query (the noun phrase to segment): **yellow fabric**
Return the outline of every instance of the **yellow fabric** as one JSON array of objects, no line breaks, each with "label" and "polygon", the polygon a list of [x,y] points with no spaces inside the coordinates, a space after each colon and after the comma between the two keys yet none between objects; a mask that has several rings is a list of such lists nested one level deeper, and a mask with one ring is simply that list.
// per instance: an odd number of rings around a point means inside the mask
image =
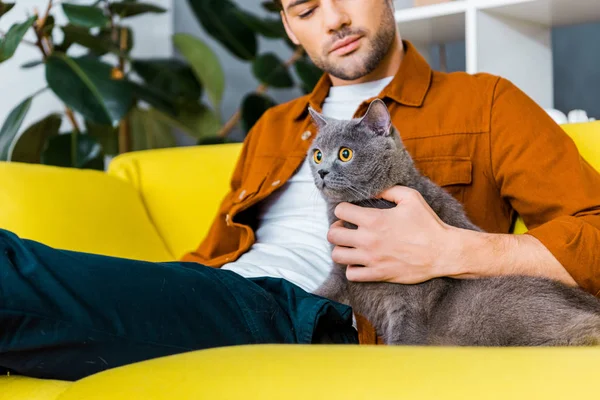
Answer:
[{"label": "yellow fabric", "polygon": [[[577,146],[582,157],[597,170],[600,171],[600,121],[595,121],[593,122],[561,125],[565,131],[573,140]],[[518,216],[514,229],[514,234],[521,234],[527,231],[527,228],[522,219]]]},{"label": "yellow fabric", "polygon": [[[159,359],[120,368],[90,377],[74,384],[18,377],[0,377],[0,400],[21,400],[140,399],[150,400],[173,399],[282,399],[356,399],[360,398],[451,399],[545,399],[586,398],[597,395],[600,349],[469,349],[366,347],[245,346],[210,350]],[[18,234],[56,247],[133,258],[152,260],[175,259],[197,245],[205,234],[227,188],[240,144],[158,150],[132,153],[117,157],[111,164],[108,174],[32,165],[0,163],[1,192],[0,227],[12,230]],[[595,123],[564,125],[565,129],[577,144],[584,158],[600,170],[600,121]]]},{"label": "yellow fabric", "polygon": [[499,349],[386,347],[382,346],[327,346],[262,345],[213,349],[153,360],[102,373],[79,382],[60,395],[58,400],[107,400],[236,399],[336,400],[363,399],[412,399],[419,400],[436,399],[455,400],[474,399],[498,400],[539,399],[580,399],[597,397],[598,385],[600,349],[559,348]]},{"label": "yellow fabric", "polygon": [[127,183],[99,171],[81,170],[17,163],[0,163],[0,205],[0,227],[12,231],[22,237],[35,240],[57,248],[154,261],[164,261],[172,258],[150,221],[137,192]]},{"label": "yellow fabric", "polygon": [[0,377],[0,400],[54,400],[68,388],[72,385],[72,383],[52,380],[42,380],[13,376],[9,377]]},{"label": "yellow fabric", "polygon": [[218,145],[189,147],[128,153],[115,158],[110,165],[109,174],[128,180],[140,194],[147,208],[150,217],[174,258],[180,259],[183,254],[196,248],[208,231],[223,197],[228,191],[230,178],[238,155],[241,150],[241,144]]}]

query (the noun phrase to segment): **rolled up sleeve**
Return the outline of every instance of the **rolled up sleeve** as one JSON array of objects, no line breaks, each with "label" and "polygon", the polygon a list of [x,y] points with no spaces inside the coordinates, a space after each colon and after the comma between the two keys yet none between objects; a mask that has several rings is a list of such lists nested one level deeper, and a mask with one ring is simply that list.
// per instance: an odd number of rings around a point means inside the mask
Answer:
[{"label": "rolled up sleeve", "polygon": [[593,294],[600,295],[600,174],[581,157],[573,140],[531,99],[507,80],[499,79],[495,89],[492,109],[490,143],[491,167],[495,182],[501,195],[522,218],[529,230],[525,233],[535,237],[548,249],[570,274],[580,287]]}]

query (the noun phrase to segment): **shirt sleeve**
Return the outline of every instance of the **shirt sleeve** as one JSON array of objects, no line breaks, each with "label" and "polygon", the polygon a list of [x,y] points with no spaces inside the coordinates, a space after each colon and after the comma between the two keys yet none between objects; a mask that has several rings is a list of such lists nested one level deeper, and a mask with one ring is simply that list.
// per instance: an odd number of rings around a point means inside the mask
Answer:
[{"label": "shirt sleeve", "polygon": [[518,88],[505,79],[499,79],[495,89],[491,114],[490,154],[492,173],[500,194],[523,219],[530,235],[541,241],[569,273],[582,289],[600,296],[600,174],[581,157],[573,140],[537,104]]}]

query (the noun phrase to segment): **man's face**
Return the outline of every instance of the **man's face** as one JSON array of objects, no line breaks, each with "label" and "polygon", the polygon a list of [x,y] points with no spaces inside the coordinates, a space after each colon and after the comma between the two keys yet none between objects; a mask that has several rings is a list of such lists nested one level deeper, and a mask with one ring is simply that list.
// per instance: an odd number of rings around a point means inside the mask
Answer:
[{"label": "man's face", "polygon": [[350,81],[358,79],[372,72],[386,56],[395,38],[396,28],[393,12],[393,7],[390,0],[282,0],[284,23],[291,40],[296,44],[303,46],[309,56],[319,68],[337,78]]}]

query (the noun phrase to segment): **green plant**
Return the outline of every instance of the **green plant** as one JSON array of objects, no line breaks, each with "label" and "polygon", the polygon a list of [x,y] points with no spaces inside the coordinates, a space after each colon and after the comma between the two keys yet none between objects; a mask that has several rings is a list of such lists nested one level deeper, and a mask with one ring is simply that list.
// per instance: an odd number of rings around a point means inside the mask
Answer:
[{"label": "green plant", "polygon": [[[218,115],[207,105],[201,102],[204,87],[198,74],[208,83],[209,97],[214,102],[219,101],[219,89],[214,82],[220,79],[218,62],[208,49],[204,49],[205,59],[200,71],[175,58],[163,59],[133,59],[130,54],[134,46],[134,32],[126,24],[129,18],[148,13],[164,13],[164,9],[151,4],[132,0],[115,1],[101,0],[85,3],[72,1],[56,4],[51,0],[42,14],[36,10],[25,21],[13,25],[6,33],[0,32],[0,63],[10,60],[21,43],[38,47],[41,58],[24,64],[22,68],[33,68],[43,64],[47,86],[23,100],[12,110],[0,129],[0,161],[17,161],[83,168],[104,169],[104,155],[113,155],[135,150],[175,146],[173,128],[197,138],[213,135],[221,128]],[[20,129],[36,95],[50,89],[64,104],[64,113],[47,115],[26,129]],[[63,26],[56,25],[54,14],[60,8],[69,22]],[[15,4],[0,1],[0,17],[11,11]],[[85,55],[75,57],[72,50],[77,47],[86,49]],[[62,121],[67,118],[71,127],[61,131]],[[34,41],[25,40],[27,31],[33,32]],[[61,36],[63,41],[57,43],[56,38]]]},{"label": "green plant", "polygon": [[[40,59],[23,64],[22,68],[44,67],[47,86],[23,100],[13,109],[0,129],[0,161],[18,161],[84,168],[104,168],[104,155],[113,155],[135,150],[175,146],[174,129],[196,138],[199,144],[230,142],[228,135],[239,125],[246,134],[264,112],[277,103],[267,93],[268,89],[299,87],[307,94],[323,73],[312,64],[302,48],[290,43],[278,14],[263,18],[243,10],[230,0],[187,0],[197,19],[207,33],[238,59],[248,63],[259,84],[255,90],[241,97],[239,110],[224,121],[220,110],[226,79],[220,61],[210,47],[199,39],[187,34],[175,34],[172,38],[174,46],[183,58],[137,59],[131,57],[135,33],[126,24],[128,19],[145,13],[161,13],[165,10],[152,4],[131,0],[99,0],[82,4],[73,0],[61,3],[60,7],[67,17],[68,23],[62,27],[55,24],[54,13],[59,6],[50,0],[44,13],[35,12],[27,20],[13,25],[7,33],[0,32],[0,63],[10,59],[21,42],[40,49]],[[45,90],[51,90],[65,104],[64,113],[48,115],[24,130],[21,126],[34,98]],[[270,40],[283,40],[294,52],[284,63],[275,53],[259,53],[258,37]],[[0,1],[0,17],[10,11],[14,4]],[[73,47],[82,47],[88,50],[84,56],[72,56]],[[263,7],[273,13],[278,12],[272,1],[264,1]],[[24,39],[26,33],[31,30],[36,40],[31,42]],[[64,118],[70,121],[70,128],[60,131]],[[55,42],[61,31],[62,42]],[[292,68],[300,79],[293,78]]]},{"label": "green plant", "polygon": [[[211,143],[226,141],[228,136],[236,126],[240,125],[245,135],[267,109],[277,104],[275,100],[267,94],[269,88],[287,88],[298,87],[305,93],[310,92],[321,76],[323,72],[315,66],[305,53],[302,47],[296,46],[288,39],[277,7],[273,1],[264,1],[261,6],[271,13],[269,17],[263,18],[242,9],[233,0],[187,0],[199,22],[207,33],[221,44],[224,48],[238,59],[248,63],[259,84],[255,90],[242,96],[239,108],[223,125],[215,137],[208,137]],[[202,63],[203,43],[197,47],[190,43],[193,39],[185,35],[176,35],[175,46],[192,66],[197,66]],[[261,52],[258,43],[259,36],[269,40],[283,40],[294,52],[288,60],[284,61],[276,54],[269,52]],[[178,38],[189,42],[183,44],[178,42]],[[298,79],[293,78],[292,69],[296,72]],[[201,139],[202,144],[207,139]]]}]

